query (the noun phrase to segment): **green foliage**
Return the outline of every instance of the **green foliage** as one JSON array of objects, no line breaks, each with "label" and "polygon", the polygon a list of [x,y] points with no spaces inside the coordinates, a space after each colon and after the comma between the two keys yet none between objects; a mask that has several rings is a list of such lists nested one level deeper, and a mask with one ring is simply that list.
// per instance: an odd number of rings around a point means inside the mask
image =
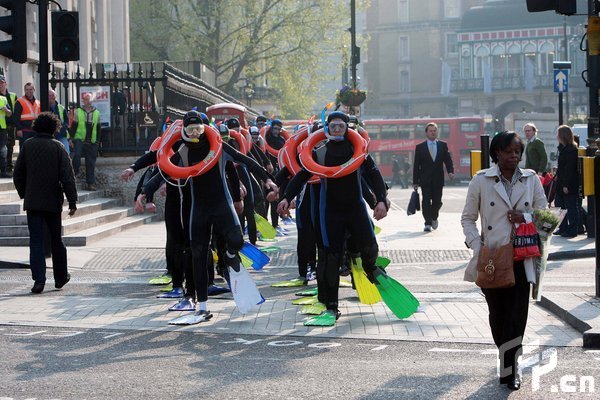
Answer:
[{"label": "green foliage", "polygon": [[[339,78],[343,46],[351,43],[347,29],[350,23],[349,1],[340,0],[216,0],[207,1],[189,0],[131,0],[130,5],[132,59],[137,60],[199,60],[215,72],[218,87],[229,93],[235,93],[249,81],[255,86],[267,86],[282,94],[278,102],[283,116],[305,117],[315,105],[333,97],[334,93],[321,93],[322,83]],[[337,77],[326,71],[336,71]]]}]

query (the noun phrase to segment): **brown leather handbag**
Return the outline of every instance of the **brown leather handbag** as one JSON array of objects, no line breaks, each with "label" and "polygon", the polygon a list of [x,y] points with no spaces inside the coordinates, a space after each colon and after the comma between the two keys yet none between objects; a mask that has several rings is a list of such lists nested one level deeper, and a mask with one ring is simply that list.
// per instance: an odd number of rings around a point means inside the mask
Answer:
[{"label": "brown leather handbag", "polygon": [[514,286],[515,282],[513,252],[513,245],[515,229],[513,224],[510,242],[496,249],[492,249],[482,243],[479,253],[477,264],[477,274],[476,285],[482,288],[488,289],[497,288],[508,288]]}]

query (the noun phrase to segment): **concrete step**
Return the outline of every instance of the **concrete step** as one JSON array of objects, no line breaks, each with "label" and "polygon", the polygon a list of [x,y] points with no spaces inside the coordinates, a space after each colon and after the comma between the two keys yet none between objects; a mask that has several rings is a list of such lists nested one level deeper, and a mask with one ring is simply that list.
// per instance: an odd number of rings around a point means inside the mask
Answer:
[{"label": "concrete step", "polygon": [[[110,198],[96,198],[98,199],[93,199],[77,204],[77,209],[76,216],[80,217],[111,208],[119,205],[118,199]],[[0,226],[27,225],[27,219],[26,212],[23,211],[20,203],[10,203],[8,204],[0,205],[0,209],[4,208],[5,211],[11,207],[17,211],[14,214],[4,215],[0,212]],[[66,219],[68,215],[68,206],[64,206],[62,215],[63,219]]]},{"label": "concrete step", "polygon": [[0,192],[4,191],[13,190],[15,189],[14,186],[12,179],[13,178],[0,178]]},{"label": "concrete step", "polygon": [[[106,210],[102,210],[81,216],[69,217],[63,220],[63,228],[62,235],[68,235],[83,230],[89,229],[104,224],[113,222],[127,217],[133,214],[133,209],[124,207],[115,207]],[[27,225],[13,225],[11,226],[0,226],[0,237],[25,237],[29,235],[29,233]]]},{"label": "concrete step", "polygon": [[[73,247],[78,246],[85,246],[91,243],[115,234],[140,225],[152,222],[159,217],[155,214],[136,214],[113,222],[63,236],[64,245]],[[29,236],[22,236],[20,237],[0,237],[0,247],[15,246],[29,246]]]},{"label": "concrete step", "polygon": [[158,215],[154,214],[137,214],[124,218],[118,221],[106,224],[69,235],[64,236],[63,239],[66,246],[85,246],[91,243],[129,229],[158,220]]},{"label": "concrete step", "polygon": [[[19,199],[18,195],[15,189],[8,191],[0,192],[0,215],[9,215],[20,214],[25,211],[23,211],[23,200]],[[103,198],[103,191],[78,191],[78,205],[88,201],[96,199]],[[7,195],[7,199],[12,199],[3,201],[2,198],[3,195]],[[69,206],[65,204],[65,207]]]}]

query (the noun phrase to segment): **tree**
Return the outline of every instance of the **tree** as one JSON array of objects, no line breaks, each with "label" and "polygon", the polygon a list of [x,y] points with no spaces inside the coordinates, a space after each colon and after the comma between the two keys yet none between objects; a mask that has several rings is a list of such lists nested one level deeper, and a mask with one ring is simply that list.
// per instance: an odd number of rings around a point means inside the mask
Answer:
[{"label": "tree", "polygon": [[[342,0],[213,0],[209,1],[193,0],[131,0],[132,54],[136,56],[155,56],[165,60],[173,60],[178,57],[183,60],[199,60],[215,72],[218,87],[226,92],[234,95],[250,81],[256,86],[265,86],[276,89],[280,96],[280,104],[285,115],[306,116],[315,99],[319,98],[319,88],[324,81],[333,79],[325,73],[327,64],[335,63],[337,72],[341,66],[341,49],[350,40],[347,31],[350,13],[347,2]],[[159,18],[157,14],[170,17]],[[333,92],[326,97],[332,98]]]}]

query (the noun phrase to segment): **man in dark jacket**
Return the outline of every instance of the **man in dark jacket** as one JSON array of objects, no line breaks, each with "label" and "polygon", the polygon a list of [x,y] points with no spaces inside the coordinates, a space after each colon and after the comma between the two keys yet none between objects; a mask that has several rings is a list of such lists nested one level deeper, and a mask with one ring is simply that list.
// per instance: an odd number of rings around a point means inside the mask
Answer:
[{"label": "man in dark jacket", "polygon": [[437,140],[438,132],[438,127],[436,123],[431,122],[426,125],[425,132],[427,140],[421,143],[416,146],[413,171],[413,184],[415,191],[420,185],[422,193],[422,211],[425,221],[424,232],[430,232],[438,227],[438,221],[439,211],[442,205],[442,195],[444,183],[444,165],[445,165],[449,178],[454,180],[454,169],[452,160],[449,152],[447,143],[443,141]]},{"label": "man in dark jacket", "polygon": [[30,265],[35,286],[30,290],[34,293],[41,293],[44,288],[46,277],[46,264],[43,245],[44,224],[48,225],[48,230],[51,237],[51,245],[54,280],[56,289],[61,288],[71,279],[67,269],[67,252],[61,238],[62,224],[61,217],[64,200],[63,191],[67,198],[69,209],[68,215],[73,216],[76,210],[77,194],[74,175],[70,160],[62,144],[52,136],[61,126],[55,114],[43,112],[34,121],[33,125],[34,137],[23,143],[15,165],[13,177],[14,184],[20,197],[24,199],[24,207],[26,211],[30,238]]}]

